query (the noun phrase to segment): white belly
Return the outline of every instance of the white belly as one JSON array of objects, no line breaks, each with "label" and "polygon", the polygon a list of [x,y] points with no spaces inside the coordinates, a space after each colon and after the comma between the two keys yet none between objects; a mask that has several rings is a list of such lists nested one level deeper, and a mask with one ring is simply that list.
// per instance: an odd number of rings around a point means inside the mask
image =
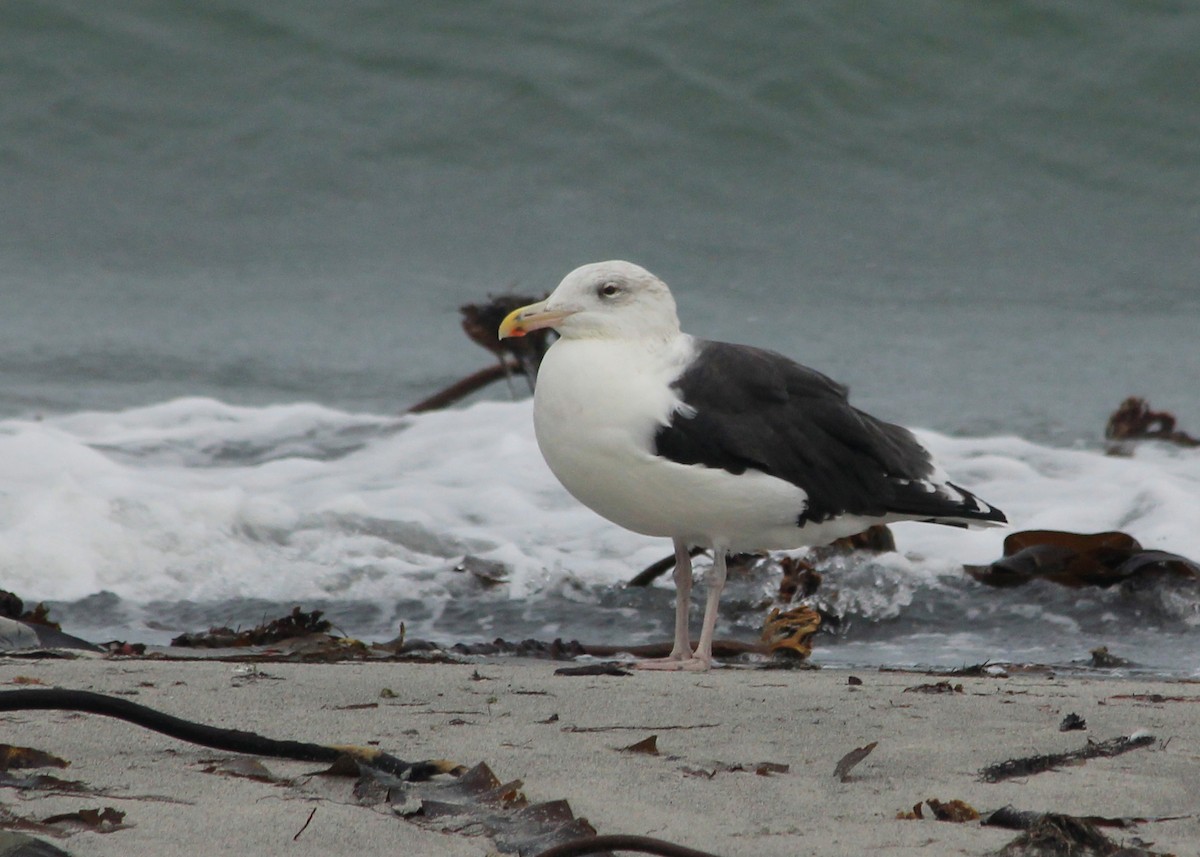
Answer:
[{"label": "white belly", "polygon": [[591,340],[560,340],[549,349],[540,369],[535,392],[535,429],[539,446],[551,470],[575,498],[614,523],[643,534],[684,539],[693,544],[711,546],[714,542],[732,550],[783,549],[818,543],[861,530],[864,526],[845,521],[802,528],[796,523],[808,500],[803,490],[783,480],[754,471],[738,475],[699,465],[681,465],[654,454],[654,434],[682,404],[669,385],[694,351],[690,338],[682,337],[667,354],[632,353],[628,344]]}]

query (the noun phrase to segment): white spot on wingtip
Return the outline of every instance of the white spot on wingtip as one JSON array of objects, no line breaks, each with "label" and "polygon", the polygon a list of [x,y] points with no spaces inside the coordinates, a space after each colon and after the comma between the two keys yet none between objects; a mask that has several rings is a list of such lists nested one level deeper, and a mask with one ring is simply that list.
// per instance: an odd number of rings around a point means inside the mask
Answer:
[{"label": "white spot on wingtip", "polygon": [[696,408],[684,402],[680,401],[674,408],[675,413],[686,419],[692,419],[696,417],[698,413]]}]

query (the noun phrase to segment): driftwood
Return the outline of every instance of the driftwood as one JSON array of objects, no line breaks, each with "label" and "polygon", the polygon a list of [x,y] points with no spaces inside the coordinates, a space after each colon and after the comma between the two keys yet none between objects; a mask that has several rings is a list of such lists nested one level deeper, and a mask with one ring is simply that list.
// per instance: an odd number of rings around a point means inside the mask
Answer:
[{"label": "driftwood", "polygon": [[515,374],[524,376],[532,392],[541,360],[552,341],[552,333],[548,330],[533,331],[522,337],[501,340],[498,336],[498,328],[503,319],[514,309],[537,301],[534,297],[508,294],[492,298],[486,303],[464,305],[460,307],[462,329],[469,339],[496,356],[498,363],[470,374],[407,409],[407,413],[418,413],[447,407],[502,378],[510,381]]},{"label": "driftwood", "polygon": [[449,406],[482,388],[503,378],[510,378],[513,373],[524,373],[523,367],[517,363],[505,361],[497,365],[486,367],[465,377],[410,407],[407,413],[418,413],[440,409]]}]

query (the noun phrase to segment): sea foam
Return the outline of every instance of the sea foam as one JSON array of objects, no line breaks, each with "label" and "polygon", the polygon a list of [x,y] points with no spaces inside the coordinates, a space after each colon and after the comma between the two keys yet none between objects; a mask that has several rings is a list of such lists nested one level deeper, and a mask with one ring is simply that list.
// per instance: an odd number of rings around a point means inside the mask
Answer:
[{"label": "sea foam", "polygon": [[[579,505],[558,485],[536,449],[529,402],[488,402],[416,416],[355,415],[311,404],[244,407],[189,397],[143,408],[0,422],[0,560],[5,586],[28,600],[71,602],[106,591],[128,604],[260,600],[421,604],[433,628],[444,609],[468,613],[475,593],[459,586],[465,557],[499,571],[479,631],[502,633],[502,602],[513,602],[513,615],[534,628],[557,628],[554,615],[537,616],[539,599],[553,595],[588,602],[669,552],[669,543],[621,530]],[[917,433],[951,476],[1009,514],[1011,528],[965,530],[912,523],[894,526],[898,552],[866,569],[849,569],[841,583],[842,609],[866,621],[884,621],[925,602],[926,612],[940,608],[971,624],[961,565],[997,559],[1006,534],[1018,529],[1125,530],[1149,547],[1200,557],[1200,453],[1147,443],[1131,457],[1111,457],[1098,450],[1051,448],[1013,437],[957,438],[921,430]],[[1196,622],[1196,605],[1186,598],[1169,605],[1177,620]],[[1066,604],[1045,621],[1074,621]],[[1042,611],[1037,599],[1002,609],[1018,610]]]}]

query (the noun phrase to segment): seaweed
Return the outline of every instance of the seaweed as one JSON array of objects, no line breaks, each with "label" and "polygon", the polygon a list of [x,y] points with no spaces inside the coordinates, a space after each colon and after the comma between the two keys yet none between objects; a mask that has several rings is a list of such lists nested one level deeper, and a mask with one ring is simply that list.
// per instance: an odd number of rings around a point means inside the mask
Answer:
[{"label": "seaweed", "polygon": [[[1185,447],[1200,447],[1200,440],[1176,428],[1177,418],[1169,412],[1152,410],[1147,400],[1132,396],[1126,398],[1110,416],[1106,424],[1105,438],[1112,441],[1149,440],[1161,440]],[[1114,452],[1122,451],[1109,449]]]},{"label": "seaweed", "polygon": [[10,618],[27,624],[40,625],[61,631],[61,625],[49,619],[49,609],[45,604],[40,602],[31,610],[26,610],[24,602],[19,596],[6,590],[0,590],[0,617]]},{"label": "seaweed", "polygon": [[328,634],[333,626],[329,621],[321,619],[322,611],[303,612],[297,605],[292,613],[246,630],[235,630],[225,627],[210,628],[208,632],[196,634],[183,634],[171,640],[171,645],[179,647],[220,648],[246,647],[276,643],[285,640],[317,634]]},{"label": "seaweed", "polygon": [[1131,581],[1200,580],[1200,564],[1183,556],[1158,550],[1146,550],[1130,535],[1117,531],[1086,534],[1047,530],[1014,532],[1004,540],[1002,558],[984,566],[964,565],[966,573],[981,583],[1000,588],[1021,586],[1035,580],[1044,580],[1071,588],[1090,586],[1105,588]]},{"label": "seaweed", "polygon": [[1058,769],[1067,765],[1085,762],[1090,759],[1113,757],[1154,743],[1156,739],[1152,735],[1141,734],[1130,736],[1124,736],[1100,742],[1089,741],[1083,748],[1073,751],[1044,754],[1012,759],[990,765],[979,771],[980,778],[986,782],[994,783],[1019,777],[1024,777]]},{"label": "seaweed", "polygon": [[446,407],[502,378],[509,381],[511,390],[511,379],[514,374],[521,374],[525,376],[532,391],[541,360],[552,341],[553,334],[548,330],[535,330],[522,337],[499,340],[498,329],[504,317],[512,310],[537,300],[531,297],[507,294],[493,297],[484,303],[464,305],[460,307],[462,329],[470,340],[496,356],[498,364],[477,371],[455,382],[408,408],[408,413],[420,413]]},{"label": "seaweed", "polygon": [[[1067,857],[1170,857],[1139,846],[1117,844],[1103,834],[1092,820],[1058,813],[1045,813],[1034,816],[1023,833],[996,853],[997,857],[1053,857],[1058,854]],[[982,823],[990,825],[997,825],[993,820],[1001,810]]]},{"label": "seaweed", "polygon": [[1086,720],[1078,714],[1072,713],[1068,713],[1063,719],[1059,726],[1059,731],[1065,732],[1070,731],[1086,730]]}]

